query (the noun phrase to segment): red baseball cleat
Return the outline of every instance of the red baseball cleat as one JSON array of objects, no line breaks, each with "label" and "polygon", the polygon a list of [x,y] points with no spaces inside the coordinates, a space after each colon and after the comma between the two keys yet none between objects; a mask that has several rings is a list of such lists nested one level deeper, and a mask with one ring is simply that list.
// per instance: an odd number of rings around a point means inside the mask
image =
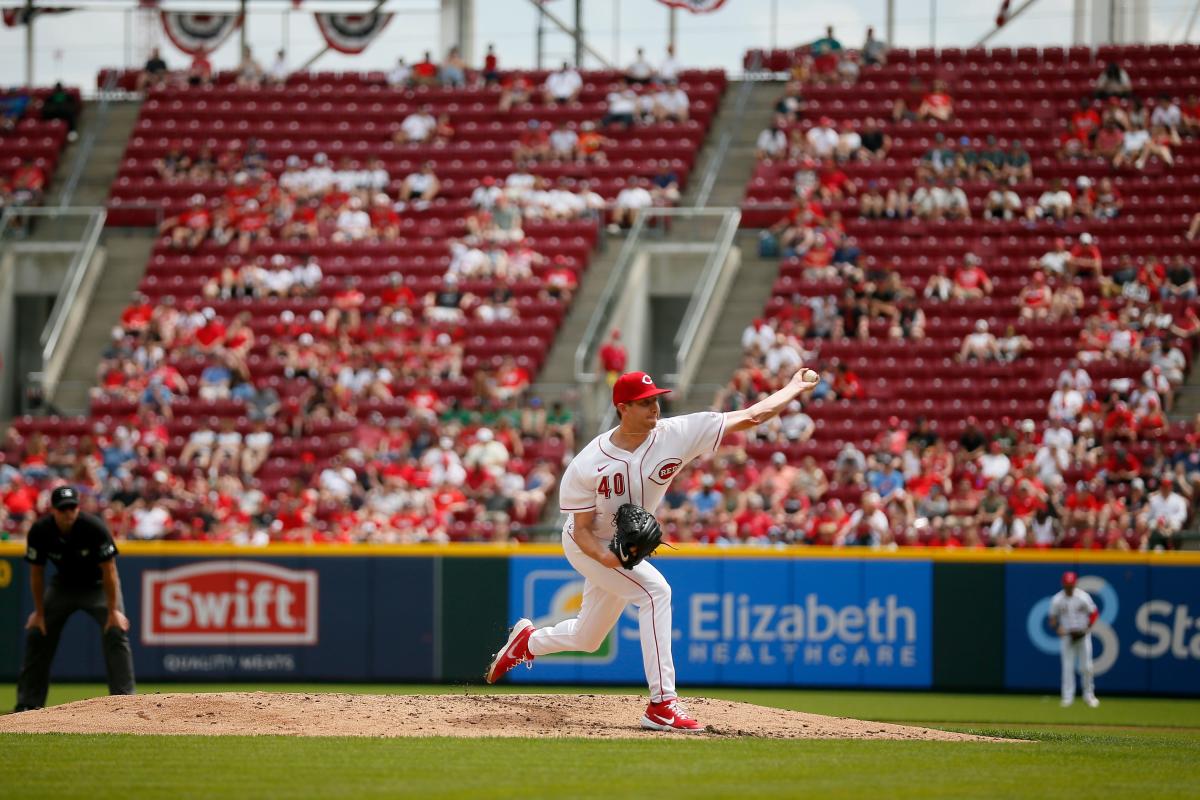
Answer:
[{"label": "red baseball cleat", "polygon": [[649,704],[641,721],[641,726],[646,729],[690,733],[701,733],[704,729],[702,725],[685,711],[679,703],[676,697],[662,702]]},{"label": "red baseball cleat", "polygon": [[528,650],[528,640],[535,627],[529,619],[519,619],[511,631],[509,637],[502,649],[495,655],[485,675],[485,679],[488,684],[493,684],[508,672],[521,663],[528,663],[531,667],[534,657]]}]

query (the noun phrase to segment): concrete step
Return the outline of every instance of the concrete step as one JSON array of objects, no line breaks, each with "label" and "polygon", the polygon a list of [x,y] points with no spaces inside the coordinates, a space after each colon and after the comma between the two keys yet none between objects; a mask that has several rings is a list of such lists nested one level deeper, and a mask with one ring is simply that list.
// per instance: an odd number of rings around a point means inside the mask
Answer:
[{"label": "concrete step", "polygon": [[582,278],[571,306],[556,335],[550,352],[537,380],[540,390],[547,401],[559,399],[575,386],[575,354],[602,294],[607,284],[623,243],[623,236],[612,236],[601,232],[605,245],[604,250],[595,254]]},{"label": "concrete step", "polygon": [[156,238],[151,231],[139,229],[112,229],[103,236],[102,246],[106,248],[106,263],[75,346],[68,359],[53,405],[64,413],[81,413],[88,407],[88,391],[96,382],[96,369],[104,349],[111,338],[111,332],[129,301],[130,295],[140,282]]}]

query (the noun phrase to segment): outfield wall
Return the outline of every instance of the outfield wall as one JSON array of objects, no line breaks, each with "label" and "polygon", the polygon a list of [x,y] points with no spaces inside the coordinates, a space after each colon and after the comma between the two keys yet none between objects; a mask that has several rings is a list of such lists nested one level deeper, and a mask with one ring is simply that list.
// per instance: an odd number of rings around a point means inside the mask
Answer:
[{"label": "outfield wall", "polygon": [[[687,548],[654,560],[673,586],[675,659],[680,685],[830,686],[970,690],[1054,690],[1059,678],[1058,642],[1045,623],[1046,609],[1063,570],[1073,568],[1102,611],[1094,634],[1098,691],[1200,695],[1200,620],[1200,556],[1193,554],[1023,553],[940,551],[885,553],[818,549],[771,551],[755,548]],[[204,545],[124,543],[119,565],[139,680],[303,680],[476,682],[512,620],[525,615],[544,625],[572,615],[580,602],[582,583],[555,546],[471,546],[320,549],[288,546],[263,550]],[[643,682],[636,609],[629,608],[597,653],[540,658],[534,670],[515,670],[510,680],[525,683],[637,684]],[[19,667],[23,622],[32,608],[20,547],[0,544],[0,680],[14,680]],[[97,626],[78,614],[68,625],[53,668],[56,679],[99,680],[104,676]]]}]

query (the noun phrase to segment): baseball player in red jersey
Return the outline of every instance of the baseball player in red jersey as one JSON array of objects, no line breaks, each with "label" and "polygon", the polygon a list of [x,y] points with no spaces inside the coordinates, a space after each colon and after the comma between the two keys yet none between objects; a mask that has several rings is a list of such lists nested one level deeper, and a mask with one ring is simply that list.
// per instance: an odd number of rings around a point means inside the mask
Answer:
[{"label": "baseball player in red jersey", "polygon": [[695,458],[715,451],[726,433],[751,429],[778,416],[793,400],[812,391],[820,381],[815,371],[801,368],[785,387],[746,409],[733,412],[703,412],[660,419],[659,396],[670,391],[658,388],[648,373],[624,373],[613,386],[613,402],[621,419],[619,426],[596,437],[576,455],[565,472],[560,489],[560,509],[568,516],[561,535],[565,557],[586,580],[579,616],[536,631],[529,619],[520,619],[490,665],[485,679],[492,684],[518,664],[532,662],[538,656],[567,651],[593,652],[600,646],[630,602],[638,608],[641,648],[651,699],[640,724],[648,729],[699,733],[703,727],[678,704],[672,655],[671,587],[657,568],[644,561],[627,571],[607,546],[612,537],[614,515],[621,504],[634,503],[653,513],[677,472]]}]

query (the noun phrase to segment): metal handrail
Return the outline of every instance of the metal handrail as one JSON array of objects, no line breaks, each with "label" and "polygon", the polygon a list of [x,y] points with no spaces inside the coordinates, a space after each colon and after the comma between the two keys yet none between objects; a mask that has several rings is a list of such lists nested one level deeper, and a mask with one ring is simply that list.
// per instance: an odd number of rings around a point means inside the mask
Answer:
[{"label": "metal handrail", "polygon": [[105,128],[110,105],[110,99],[118,81],[118,72],[112,71],[108,74],[105,84],[100,93],[100,99],[96,117],[91,123],[81,143],[69,176],[61,192],[58,207],[63,210],[69,207],[91,157],[99,132]]},{"label": "metal handrail", "polygon": [[83,209],[23,209],[29,211],[42,212],[46,215],[83,214],[87,212],[90,216],[79,246],[69,268],[64,290],[59,292],[46,325],[43,330],[40,339],[43,349],[43,363],[49,363],[59,343],[68,314],[76,299],[81,285],[89,270],[106,220],[107,212],[102,206]]},{"label": "metal handrail", "polygon": [[[706,207],[716,182],[719,173],[736,133],[741,127],[752,88],[752,81],[743,80],[739,88],[731,117],[725,121],[716,151],[706,167],[694,205],[697,209]],[[755,53],[747,71],[752,71],[761,66],[761,54]]]}]

